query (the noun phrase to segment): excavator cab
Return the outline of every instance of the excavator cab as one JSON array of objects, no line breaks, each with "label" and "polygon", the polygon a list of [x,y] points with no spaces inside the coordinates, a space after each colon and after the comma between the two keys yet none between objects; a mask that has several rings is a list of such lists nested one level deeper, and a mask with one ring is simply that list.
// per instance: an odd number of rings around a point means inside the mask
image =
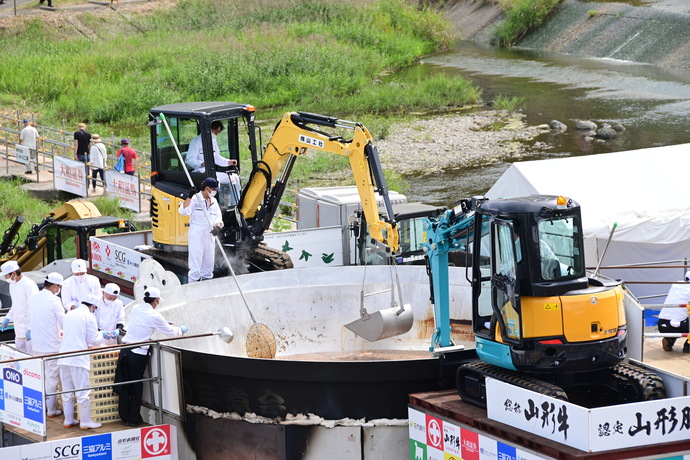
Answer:
[{"label": "excavator cab", "polygon": [[476,209],[473,275],[473,324],[478,354],[483,361],[508,369],[535,372],[551,372],[555,370],[577,371],[611,367],[625,356],[625,321],[622,306],[621,286],[590,285],[585,271],[582,226],[579,205],[570,199],[550,196],[532,196],[517,199],[485,201]]},{"label": "excavator cab", "polygon": [[[188,217],[179,215],[177,211],[179,204],[187,198],[190,188],[188,173],[196,187],[207,177],[216,177],[221,185],[218,196],[221,207],[227,208],[238,204],[240,189],[239,179],[240,157],[243,150],[248,149],[254,167],[258,161],[256,140],[255,109],[250,105],[231,102],[191,102],[159,106],[150,110],[149,119],[151,141],[152,193],[151,212],[154,243],[158,249],[186,250]],[[237,166],[218,166],[227,160],[236,160]],[[214,158],[217,153],[222,159]],[[218,126],[223,127],[218,133]],[[196,155],[201,150],[203,155]],[[163,123],[163,117],[168,126]]]}]

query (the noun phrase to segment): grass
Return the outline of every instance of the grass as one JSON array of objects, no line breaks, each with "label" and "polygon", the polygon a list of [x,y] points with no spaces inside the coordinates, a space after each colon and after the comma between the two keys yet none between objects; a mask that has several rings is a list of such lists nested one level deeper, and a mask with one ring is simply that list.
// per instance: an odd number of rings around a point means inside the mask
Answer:
[{"label": "grass", "polygon": [[555,7],[559,5],[563,0],[499,0],[498,3],[505,11],[505,20],[498,25],[492,33],[492,40],[497,46],[506,47],[513,45],[523,36],[543,23],[548,17]]},{"label": "grass", "polygon": [[21,189],[22,181],[16,180],[0,180],[0,194],[3,198],[0,202],[0,231],[5,232],[14,222],[18,216],[24,217],[24,223],[20,229],[19,234],[19,238],[11,243],[23,243],[26,236],[32,225],[40,223],[56,206],[52,204],[33,197],[28,193]]},{"label": "grass", "polygon": [[513,97],[500,94],[494,99],[494,108],[498,110],[504,110],[512,112],[517,110],[521,106],[524,104],[524,98],[520,97]]}]

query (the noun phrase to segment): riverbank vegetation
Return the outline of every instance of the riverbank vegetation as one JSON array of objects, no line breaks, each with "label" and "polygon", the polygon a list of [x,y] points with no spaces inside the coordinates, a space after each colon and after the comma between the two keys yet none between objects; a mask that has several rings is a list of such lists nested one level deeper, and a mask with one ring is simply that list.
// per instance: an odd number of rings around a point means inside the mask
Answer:
[{"label": "riverbank vegetation", "polygon": [[506,19],[496,27],[493,32],[493,41],[497,46],[505,47],[513,45],[517,40],[543,23],[551,13],[563,0],[498,0],[499,5],[505,10]]}]

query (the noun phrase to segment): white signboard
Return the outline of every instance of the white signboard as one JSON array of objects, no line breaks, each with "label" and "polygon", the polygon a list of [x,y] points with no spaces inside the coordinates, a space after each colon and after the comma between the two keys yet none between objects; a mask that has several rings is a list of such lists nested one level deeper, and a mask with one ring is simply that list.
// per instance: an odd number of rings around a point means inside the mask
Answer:
[{"label": "white signboard", "polygon": [[56,155],[54,158],[54,185],[56,189],[65,191],[83,197],[87,197],[88,179],[85,163]]},{"label": "white signboard", "polygon": [[30,149],[27,147],[23,145],[17,145],[15,146],[16,158],[17,162],[27,165],[30,161]]},{"label": "white signboard", "polygon": [[534,460],[544,458],[519,447],[480,433],[475,429],[441,417],[437,417],[408,406],[410,454],[409,458],[413,460],[448,460],[452,459],[473,460]]},{"label": "white signboard", "polygon": [[305,267],[343,266],[342,231],[341,227],[325,227],[320,228],[280,232],[268,232],[264,234],[264,242],[270,247],[281,250],[291,256],[294,268]]},{"label": "white signboard", "polygon": [[139,180],[138,176],[133,175],[129,175],[112,170],[107,170],[105,173],[106,185],[107,191],[109,195],[119,198],[121,205],[136,212],[140,212]]},{"label": "white signboard", "polygon": [[[0,422],[11,425],[41,436],[45,435],[44,400],[44,388],[42,363],[40,359],[7,363],[0,365],[2,376],[0,380]],[[0,360],[3,361],[28,357],[28,355],[13,349],[5,345],[0,345]]]},{"label": "white signboard", "polygon": [[690,397],[672,398],[589,409],[523,389],[492,379],[487,379],[487,410],[489,418],[587,452],[598,452],[615,449],[652,445],[690,439]]},{"label": "white signboard", "polygon": [[177,428],[172,425],[161,425],[82,437],[71,438],[39,443],[28,444],[12,447],[0,448],[0,457],[4,460],[47,459],[74,460],[100,460],[104,459],[119,460],[137,460],[141,459],[172,460],[178,460],[177,435]]},{"label": "white signboard", "polygon": [[91,266],[92,270],[98,271],[121,279],[129,282],[134,283],[138,280],[140,262],[151,257],[149,256],[128,248],[110,243],[105,240],[95,237],[90,237],[91,261]]}]

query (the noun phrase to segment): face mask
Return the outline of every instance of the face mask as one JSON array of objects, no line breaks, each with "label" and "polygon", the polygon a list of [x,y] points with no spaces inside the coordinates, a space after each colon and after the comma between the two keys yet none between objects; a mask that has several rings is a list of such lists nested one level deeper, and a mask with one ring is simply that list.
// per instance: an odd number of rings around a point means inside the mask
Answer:
[{"label": "face mask", "polygon": [[13,278],[13,274],[11,274],[9,279],[8,280],[10,284],[16,284],[16,282],[17,282],[15,278]]},{"label": "face mask", "polygon": [[109,300],[104,297],[103,300],[104,304],[110,306],[108,305],[112,305],[113,301]]},{"label": "face mask", "polygon": [[209,196],[211,197],[215,197],[217,193],[217,191],[216,190],[212,190],[209,192]]},{"label": "face mask", "polygon": [[81,275],[77,276],[75,274],[75,279],[79,284],[83,284],[85,280],[85,275]]}]

